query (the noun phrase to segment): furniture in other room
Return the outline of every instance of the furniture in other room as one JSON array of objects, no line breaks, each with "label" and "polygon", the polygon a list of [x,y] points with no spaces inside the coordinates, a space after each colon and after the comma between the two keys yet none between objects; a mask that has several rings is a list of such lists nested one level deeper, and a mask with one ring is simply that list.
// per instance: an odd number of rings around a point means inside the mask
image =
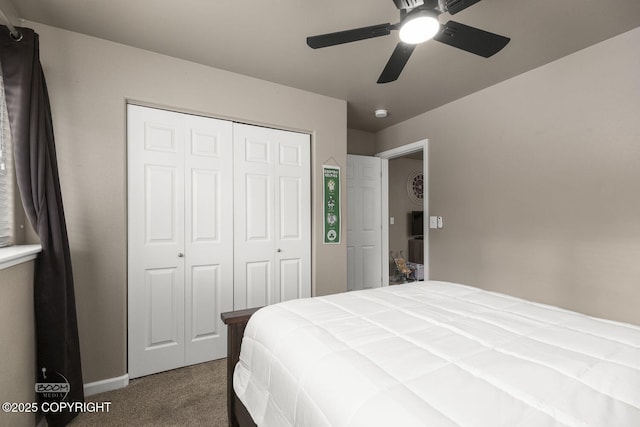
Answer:
[{"label": "furniture in other room", "polygon": [[408,261],[414,263],[420,264],[424,264],[424,240],[421,238],[410,238],[408,241],[408,251],[409,249],[408,257]]}]

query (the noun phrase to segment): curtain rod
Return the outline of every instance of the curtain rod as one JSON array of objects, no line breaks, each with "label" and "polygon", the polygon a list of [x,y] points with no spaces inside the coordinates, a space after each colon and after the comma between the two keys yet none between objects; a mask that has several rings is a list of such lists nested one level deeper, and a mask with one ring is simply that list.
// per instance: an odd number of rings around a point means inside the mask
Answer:
[{"label": "curtain rod", "polygon": [[3,22],[4,21],[10,32],[11,37],[15,40],[18,41],[22,40],[23,35],[14,27],[9,18],[4,12],[1,8],[0,10],[0,18]]}]

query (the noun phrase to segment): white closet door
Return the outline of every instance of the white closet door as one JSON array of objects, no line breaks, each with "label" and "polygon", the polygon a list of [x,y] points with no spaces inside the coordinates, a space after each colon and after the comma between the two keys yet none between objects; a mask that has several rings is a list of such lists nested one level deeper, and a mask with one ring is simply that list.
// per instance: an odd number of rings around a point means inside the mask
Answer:
[{"label": "white closet door", "polygon": [[310,165],[310,135],[276,130],[272,130],[274,144],[277,149],[275,153],[274,193],[275,231],[275,244],[276,248],[275,259],[275,282],[278,288],[279,297],[278,302],[311,296],[311,219],[310,210],[311,206]]},{"label": "white closet door", "polygon": [[184,362],[184,258],[179,255],[184,253],[184,121],[175,113],[129,105],[128,110],[128,248],[129,258],[128,271],[129,375],[133,378],[181,366]]},{"label": "white closet door", "polygon": [[311,263],[310,224],[310,135],[239,124],[234,124],[235,245],[234,252],[234,310],[262,306],[290,299],[310,296],[311,290],[310,267]]},{"label": "white closet door", "polygon": [[375,157],[347,155],[347,287],[348,291],[379,287],[382,287],[382,245],[381,232],[382,228],[381,211],[381,169],[382,159]]},{"label": "white closet door", "polygon": [[220,319],[220,313],[233,310],[233,217],[232,122],[184,114],[186,123],[185,164],[185,321],[185,365],[226,357],[226,327]]},{"label": "white closet door", "polygon": [[233,188],[232,122],[136,106],[128,106],[129,296],[129,374],[132,378],[226,356],[226,329],[220,319],[220,312],[233,310]]}]

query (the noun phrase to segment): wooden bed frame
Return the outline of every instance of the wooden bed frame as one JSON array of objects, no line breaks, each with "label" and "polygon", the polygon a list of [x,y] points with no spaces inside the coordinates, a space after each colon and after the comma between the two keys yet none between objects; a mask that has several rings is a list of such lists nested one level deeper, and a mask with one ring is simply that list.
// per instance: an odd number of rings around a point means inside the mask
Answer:
[{"label": "wooden bed frame", "polygon": [[262,307],[255,308],[223,313],[221,315],[222,320],[227,326],[228,343],[227,346],[227,406],[229,426],[234,427],[257,427],[246,408],[236,395],[233,388],[233,373],[239,358],[242,340],[247,323],[250,317]]}]

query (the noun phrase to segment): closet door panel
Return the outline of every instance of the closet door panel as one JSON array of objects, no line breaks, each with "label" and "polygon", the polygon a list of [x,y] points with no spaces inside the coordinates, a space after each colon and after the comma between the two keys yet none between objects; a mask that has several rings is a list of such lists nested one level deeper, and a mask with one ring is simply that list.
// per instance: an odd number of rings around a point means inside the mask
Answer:
[{"label": "closet door panel", "polygon": [[264,242],[268,243],[272,241],[272,217],[271,213],[272,207],[272,187],[270,175],[260,174],[246,173],[244,185],[244,199],[245,211],[240,213],[244,218],[245,227],[244,234],[246,237],[246,241],[255,243]]},{"label": "closet door panel", "polygon": [[196,342],[209,339],[214,338],[220,334],[220,328],[217,321],[220,314],[220,310],[218,306],[218,301],[220,297],[220,273],[222,269],[219,265],[208,265],[206,266],[193,266],[191,270],[192,283],[191,288],[191,298],[190,302],[191,308],[191,332],[188,337],[192,342]]},{"label": "closet door panel", "polygon": [[220,319],[220,313],[233,309],[233,205],[232,122],[143,107],[128,106],[129,210],[129,373],[132,378],[226,356],[226,330]]},{"label": "closet door panel", "polygon": [[163,269],[147,269],[145,285],[146,289],[146,303],[149,308],[147,312],[147,325],[146,344],[145,351],[149,351],[155,348],[175,346],[180,345],[178,328],[180,323],[175,321],[177,313],[177,311],[182,311],[176,304],[175,296],[179,291],[180,284],[176,273],[178,269],[172,268],[165,268]]},{"label": "closet door panel", "polygon": [[184,359],[184,259],[178,256],[184,251],[184,123],[172,113],[164,111],[135,106],[128,106],[128,246],[129,260],[128,264],[129,376],[133,378],[182,366]]},{"label": "closet door panel", "polygon": [[186,229],[184,258],[186,263],[185,280],[185,332],[186,336],[185,365],[226,357],[226,329],[220,319],[220,313],[233,310],[233,213],[232,122],[190,115],[184,115],[186,132],[185,168],[188,178],[185,183],[185,195]]},{"label": "closet door panel", "polygon": [[177,229],[177,216],[179,212],[175,209],[176,201],[178,197],[177,168],[169,166],[162,166],[154,164],[144,164],[144,202],[145,240],[147,245],[178,244],[177,238],[182,234]]},{"label": "closet door panel", "polygon": [[234,310],[270,304],[279,301],[279,289],[274,284],[274,267],[273,262],[275,257],[274,218],[274,186],[273,182],[274,152],[270,137],[270,130],[262,127],[234,124],[233,130],[234,148],[234,265]]},{"label": "closet door panel", "polygon": [[191,193],[192,200],[192,230],[191,228],[192,241],[197,243],[214,242],[219,239],[220,233],[220,206],[219,202],[220,196],[220,173],[216,171],[197,169],[191,170],[192,194]]},{"label": "closet door panel", "polygon": [[303,220],[301,210],[303,209],[302,192],[302,180],[298,177],[280,177],[279,186],[279,197],[280,201],[279,206],[279,240],[299,240],[303,239],[302,232],[302,224]]},{"label": "closet door panel", "polygon": [[246,262],[246,305],[249,307],[257,307],[267,305],[273,303],[273,298],[271,294],[272,287],[272,264],[271,260],[265,260],[261,261]]},{"label": "closet door panel", "polygon": [[280,259],[280,291],[281,301],[285,301],[302,297],[301,290],[303,280],[302,275],[302,264],[301,259],[297,258],[298,259]]},{"label": "closet door panel", "polygon": [[234,310],[270,304],[294,298],[309,297],[311,293],[310,194],[310,135],[252,126],[235,124],[234,128],[235,206],[235,269]]},{"label": "closet door panel", "polygon": [[310,193],[310,135],[276,130],[272,130],[271,141],[279,155],[274,163],[274,173],[276,185],[275,193],[274,216],[279,219],[275,222],[276,246],[276,263],[278,267],[275,272],[275,279],[279,286],[280,301],[311,296],[311,225],[310,208],[311,204]]}]

